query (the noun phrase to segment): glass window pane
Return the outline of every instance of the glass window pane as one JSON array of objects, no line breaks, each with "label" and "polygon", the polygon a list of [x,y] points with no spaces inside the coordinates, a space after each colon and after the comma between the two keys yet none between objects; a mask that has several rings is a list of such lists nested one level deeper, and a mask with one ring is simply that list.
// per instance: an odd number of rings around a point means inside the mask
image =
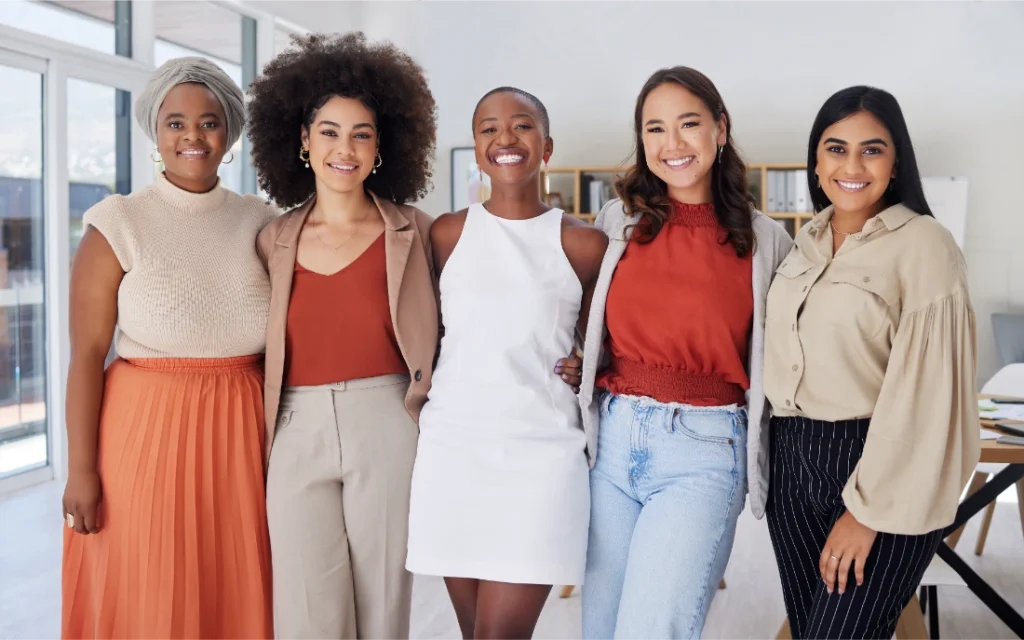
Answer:
[{"label": "glass window pane", "polygon": [[131,55],[130,47],[119,46],[117,42],[118,31],[126,36],[131,27],[127,12],[130,3],[104,0],[46,2],[26,0],[2,0],[0,4],[0,23],[27,31],[109,54]]},{"label": "glass window pane", "polygon": [[[158,66],[173,58],[185,56],[203,56],[219,66],[244,90],[247,84],[244,79],[256,76],[255,46],[243,46],[243,34],[247,25],[252,32],[253,20],[231,10],[208,2],[170,0],[154,3],[156,25],[155,62]],[[230,149],[233,156],[224,156],[232,161],[222,166],[219,172],[223,186],[239,193],[253,193],[256,185],[247,185],[243,177],[245,160],[242,138]]]},{"label": "glass window pane", "polygon": [[67,124],[70,227],[70,252],[73,257],[83,234],[82,217],[85,211],[105,197],[113,193],[128,194],[131,188],[130,161],[130,93],[121,90],[72,78],[68,82],[68,120]]},{"label": "glass window pane", "polygon": [[45,334],[43,284],[44,263],[43,240],[44,221],[43,182],[43,78],[40,74],[0,65],[0,113],[5,114],[0,125],[0,193],[0,477],[44,465],[48,463],[45,393]]}]

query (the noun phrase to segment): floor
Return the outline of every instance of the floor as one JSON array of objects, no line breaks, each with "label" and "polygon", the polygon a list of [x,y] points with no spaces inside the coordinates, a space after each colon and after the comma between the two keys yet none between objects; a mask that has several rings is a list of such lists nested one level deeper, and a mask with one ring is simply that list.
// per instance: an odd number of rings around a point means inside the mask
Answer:
[{"label": "floor", "polygon": [[[55,638],[59,636],[61,526],[60,499],[62,487],[53,482],[0,499],[0,639]],[[719,592],[713,601],[703,638],[773,638],[784,616],[777,572],[765,524],[744,511],[739,524],[735,548],[726,574],[727,588]],[[976,558],[972,552],[979,522],[970,523],[960,544],[969,564],[985,577],[1016,608],[1024,612],[1024,540],[1016,503],[1001,501],[996,510],[984,555]],[[1012,632],[986,609],[965,587],[940,587],[940,627],[943,638],[1014,638]],[[417,579],[414,591],[412,634],[413,638],[459,638],[457,623],[440,579]],[[554,593],[539,622],[535,638],[578,638],[580,634],[580,600],[578,592],[564,601]]]}]

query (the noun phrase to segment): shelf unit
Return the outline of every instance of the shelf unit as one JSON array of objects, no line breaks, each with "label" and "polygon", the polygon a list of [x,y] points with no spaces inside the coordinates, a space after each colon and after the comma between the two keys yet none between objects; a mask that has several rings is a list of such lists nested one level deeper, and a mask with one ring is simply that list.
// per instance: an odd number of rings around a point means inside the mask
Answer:
[{"label": "shelf unit", "polygon": [[[580,211],[582,177],[586,174],[610,178],[610,183],[625,174],[630,166],[569,166],[567,167],[548,167],[541,182],[542,198],[549,205],[558,206],[567,212],[591,224],[596,216],[597,211]],[[768,172],[775,171],[805,170],[807,165],[795,163],[748,164],[748,186],[754,198],[756,207],[770,217],[783,223],[791,235],[795,236],[802,226],[815,216],[814,211],[802,212],[767,212]],[[560,196],[562,201],[553,203],[551,198],[555,195]]]},{"label": "shelf unit", "polygon": [[755,200],[756,207],[766,215],[783,223],[791,235],[795,236],[802,226],[814,217],[815,213],[811,211],[803,212],[768,212],[768,173],[772,171],[779,171],[806,170],[806,164],[796,163],[770,163],[768,164],[751,164],[747,166],[748,174],[748,187]]},{"label": "shelf unit", "polygon": [[[582,166],[578,167],[548,167],[541,182],[542,198],[549,205],[558,206],[573,216],[592,224],[598,211],[580,211],[582,179],[584,175],[595,175],[610,178],[610,184],[614,184],[614,180],[624,176],[630,166]],[[552,204],[552,194],[557,194],[561,196],[563,202]],[[553,182],[558,188],[552,189]]]}]

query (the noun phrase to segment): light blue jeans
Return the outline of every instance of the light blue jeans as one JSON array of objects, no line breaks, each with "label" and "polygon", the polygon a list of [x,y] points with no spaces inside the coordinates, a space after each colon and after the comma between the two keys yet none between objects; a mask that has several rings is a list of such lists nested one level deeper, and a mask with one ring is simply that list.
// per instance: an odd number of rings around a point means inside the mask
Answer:
[{"label": "light blue jeans", "polygon": [[724,572],[733,544],[737,520],[745,503],[747,414],[745,408],[665,404],[646,398],[606,394],[601,398],[598,454],[595,468],[591,472],[591,514],[586,574],[582,591],[583,637],[587,639],[628,638],[700,638],[708,608]]}]

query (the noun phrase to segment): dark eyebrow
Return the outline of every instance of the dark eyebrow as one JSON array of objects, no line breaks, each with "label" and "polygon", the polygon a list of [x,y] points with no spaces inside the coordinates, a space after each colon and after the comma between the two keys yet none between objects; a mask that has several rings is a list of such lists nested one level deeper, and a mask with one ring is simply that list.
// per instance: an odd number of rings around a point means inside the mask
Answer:
[{"label": "dark eyebrow", "polygon": [[[534,121],[535,117],[533,115],[526,113],[518,113],[512,115],[511,118],[528,118]],[[491,121],[498,121],[498,117],[487,117],[489,118],[484,118],[479,121],[478,125]]]},{"label": "dark eyebrow", "polygon": [[[174,118],[187,119],[185,115],[181,113],[172,113],[167,115],[165,119],[169,120]],[[212,112],[208,112],[199,116],[199,118],[205,118],[209,117],[218,118],[218,114]]]},{"label": "dark eyebrow", "polygon": [[[876,144],[887,147],[889,146],[885,141],[880,138],[873,138],[860,143],[861,146]],[[823,144],[834,143],[844,145],[848,145],[848,142],[834,137],[831,137],[824,140]]]},{"label": "dark eyebrow", "polygon": [[[677,120],[680,120],[693,117],[699,117],[700,114],[693,112],[689,112],[681,114],[677,118]],[[663,120],[657,119],[653,119],[646,122],[645,125],[646,126],[653,124],[664,124]]]},{"label": "dark eyebrow", "polygon": [[[341,129],[341,126],[337,123],[330,121],[324,120],[317,123],[322,126],[324,125],[333,127]],[[368,128],[373,129],[372,123],[367,123],[363,122],[365,123],[360,123],[353,126],[353,129]]]}]

